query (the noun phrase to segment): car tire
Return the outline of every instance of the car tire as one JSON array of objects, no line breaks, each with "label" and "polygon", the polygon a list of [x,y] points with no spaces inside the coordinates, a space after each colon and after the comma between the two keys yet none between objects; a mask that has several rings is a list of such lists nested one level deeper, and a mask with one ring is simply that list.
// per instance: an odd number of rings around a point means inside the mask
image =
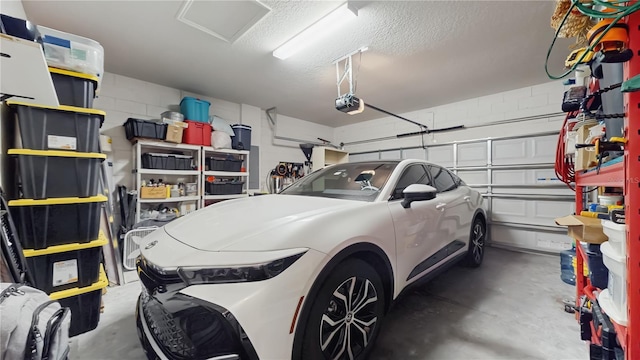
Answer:
[{"label": "car tire", "polygon": [[366,262],[359,259],[348,259],[338,265],[325,280],[313,301],[306,323],[300,325],[304,326],[305,330],[302,340],[302,359],[307,360],[343,359],[354,360],[366,359],[371,351],[379,332],[385,309],[385,297],[383,285],[380,277],[376,270]]},{"label": "car tire", "polygon": [[484,256],[486,241],[486,225],[484,221],[481,217],[476,217],[473,222],[470,232],[469,244],[468,251],[463,261],[463,265],[474,268],[479,267],[482,263]]}]

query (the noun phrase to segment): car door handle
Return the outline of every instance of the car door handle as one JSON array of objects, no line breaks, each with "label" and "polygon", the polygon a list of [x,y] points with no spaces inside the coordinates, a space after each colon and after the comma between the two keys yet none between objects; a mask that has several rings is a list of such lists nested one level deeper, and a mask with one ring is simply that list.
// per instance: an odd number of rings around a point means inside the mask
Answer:
[{"label": "car door handle", "polygon": [[440,203],[435,206],[435,207],[438,211],[439,210],[443,211],[445,208],[447,204],[445,203]]},{"label": "car door handle", "polygon": [[465,196],[463,197],[464,201],[465,201],[469,202],[471,199],[471,197],[469,196]]}]

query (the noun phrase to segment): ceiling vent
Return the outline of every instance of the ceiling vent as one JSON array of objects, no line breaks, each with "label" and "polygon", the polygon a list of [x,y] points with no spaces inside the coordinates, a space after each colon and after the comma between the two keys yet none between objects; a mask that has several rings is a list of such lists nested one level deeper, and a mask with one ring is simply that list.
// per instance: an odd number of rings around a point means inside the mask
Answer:
[{"label": "ceiling vent", "polygon": [[201,1],[187,0],[182,7],[176,17],[180,21],[199,30],[229,43],[233,43],[272,10],[257,0],[225,1]]}]

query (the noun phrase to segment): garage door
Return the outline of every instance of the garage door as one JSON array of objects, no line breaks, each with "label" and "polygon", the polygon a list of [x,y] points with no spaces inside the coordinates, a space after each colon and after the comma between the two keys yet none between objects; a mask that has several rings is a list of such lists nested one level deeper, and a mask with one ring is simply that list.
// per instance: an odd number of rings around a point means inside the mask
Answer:
[{"label": "garage door", "polygon": [[545,133],[532,136],[486,139],[433,145],[423,149],[397,149],[372,152],[351,154],[350,161],[381,159],[415,158],[427,160],[449,168],[456,173],[468,184],[482,193],[485,199],[484,205],[489,217],[489,232],[492,245],[527,250],[555,253],[571,247],[571,240],[564,229],[556,226],[554,219],[574,212],[574,193],[556,178],[553,168],[557,137],[555,133]]}]

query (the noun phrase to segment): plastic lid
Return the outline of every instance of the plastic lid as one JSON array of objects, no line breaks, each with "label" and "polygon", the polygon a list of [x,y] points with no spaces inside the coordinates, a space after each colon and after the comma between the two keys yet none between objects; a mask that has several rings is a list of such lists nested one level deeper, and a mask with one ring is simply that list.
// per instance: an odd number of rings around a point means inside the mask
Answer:
[{"label": "plastic lid", "polygon": [[56,205],[77,204],[84,203],[105,202],[109,199],[103,195],[98,195],[93,197],[81,198],[77,197],[61,198],[37,199],[28,199],[12,200],[8,202],[8,206],[28,206],[51,205]]},{"label": "plastic lid", "polygon": [[191,101],[199,101],[204,102],[210,105],[211,103],[209,101],[193,97],[189,97],[187,96],[182,98],[181,103],[186,100]]},{"label": "plastic lid", "polygon": [[90,153],[70,151],[48,150],[42,150],[20,149],[9,149],[7,153],[10,155],[19,155],[38,156],[61,157],[85,158],[106,159],[106,154],[96,153]]},{"label": "plastic lid", "polygon": [[87,293],[106,288],[109,284],[106,274],[101,263],[100,267],[99,280],[89,286],[81,288],[74,288],[51,293],[49,296],[52,300],[58,300]]},{"label": "plastic lid", "polygon": [[100,110],[63,105],[56,107],[44,105],[30,103],[18,101],[9,100],[5,103],[10,106],[23,106],[40,108],[47,109],[62,111],[80,113],[90,114],[97,115],[106,116],[106,112]]},{"label": "plastic lid", "polygon": [[48,247],[44,249],[24,249],[23,252],[25,257],[33,257],[53,254],[65,252],[72,251],[87,249],[96,247],[100,247],[109,243],[105,235],[101,231],[97,239],[87,243],[76,243],[60,245],[52,246]]},{"label": "plastic lid", "polygon": [[58,74],[63,75],[75,77],[90,80],[96,83],[94,85],[97,89],[97,84],[99,80],[97,76],[73,71],[61,69],[60,68],[48,67],[49,71],[49,72]]}]

